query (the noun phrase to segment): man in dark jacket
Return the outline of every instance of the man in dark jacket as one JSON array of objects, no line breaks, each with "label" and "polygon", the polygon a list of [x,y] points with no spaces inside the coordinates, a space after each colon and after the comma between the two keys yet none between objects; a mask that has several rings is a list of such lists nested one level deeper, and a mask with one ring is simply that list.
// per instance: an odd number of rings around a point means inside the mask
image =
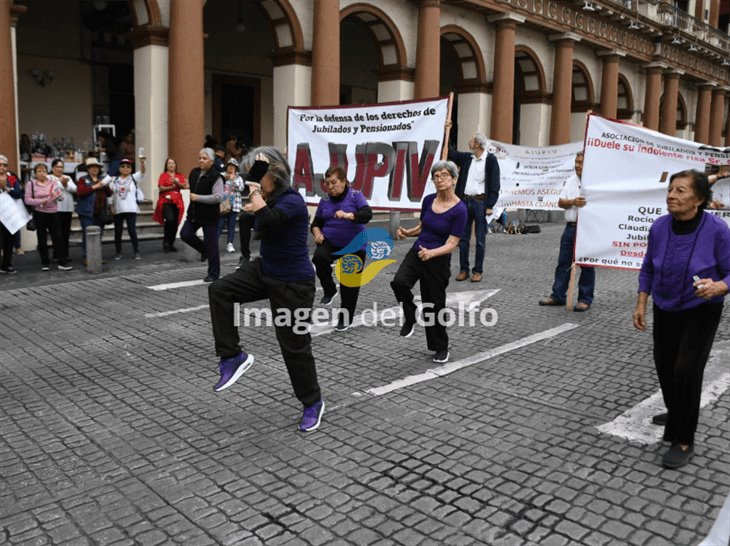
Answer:
[{"label": "man in dark jacket", "polygon": [[464,233],[459,242],[460,254],[460,272],[456,277],[456,281],[463,281],[469,278],[469,248],[473,222],[475,226],[476,250],[471,279],[473,283],[482,281],[487,225],[486,216],[491,215],[498,198],[500,189],[500,171],[496,156],[486,151],[488,141],[482,133],[476,133],[469,141],[470,152],[449,151],[448,158],[459,166],[460,170],[455,192],[467,205],[468,217]]},{"label": "man in dark jacket", "polygon": [[[187,217],[180,234],[181,239],[196,250],[201,253],[201,261],[208,260],[208,273],[204,281],[211,282],[219,278],[220,274],[220,260],[218,244],[218,228],[220,210],[219,205],[224,197],[224,181],[220,174],[214,167],[215,154],[211,148],[203,148],[199,153],[199,167],[192,170],[188,178],[190,189],[190,204],[188,208]],[[202,227],[204,237],[202,242],[195,233]]]}]

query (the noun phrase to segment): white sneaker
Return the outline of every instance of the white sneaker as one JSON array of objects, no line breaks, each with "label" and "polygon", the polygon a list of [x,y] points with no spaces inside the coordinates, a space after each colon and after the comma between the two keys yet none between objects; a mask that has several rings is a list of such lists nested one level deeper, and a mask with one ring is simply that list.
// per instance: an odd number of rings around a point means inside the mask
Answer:
[{"label": "white sneaker", "polygon": [[228,243],[226,249],[228,253],[234,253],[235,251],[235,249],[232,243]]}]

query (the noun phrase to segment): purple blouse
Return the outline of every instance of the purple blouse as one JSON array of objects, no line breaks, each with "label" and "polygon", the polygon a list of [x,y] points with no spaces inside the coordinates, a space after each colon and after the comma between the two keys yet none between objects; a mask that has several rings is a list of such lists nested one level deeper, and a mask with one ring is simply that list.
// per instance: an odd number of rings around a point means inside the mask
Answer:
[{"label": "purple blouse", "polygon": [[435,213],[431,208],[437,194],[430,194],[424,198],[422,205],[420,218],[421,222],[421,231],[412,248],[418,251],[421,246],[427,249],[434,249],[444,245],[449,236],[462,237],[466,223],[468,214],[466,206],[462,200],[444,213]]}]

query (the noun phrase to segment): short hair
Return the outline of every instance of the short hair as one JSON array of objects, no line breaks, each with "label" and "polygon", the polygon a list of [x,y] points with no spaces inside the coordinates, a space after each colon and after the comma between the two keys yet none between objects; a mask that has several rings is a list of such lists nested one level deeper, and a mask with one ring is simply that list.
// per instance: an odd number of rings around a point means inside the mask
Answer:
[{"label": "short hair", "polygon": [[59,164],[63,165],[64,163],[63,159],[57,158],[55,159],[53,159],[51,163],[51,169],[55,167],[55,166]]},{"label": "short hair", "polygon": [[447,170],[452,177],[458,178],[458,168],[454,162],[446,160],[441,160],[434,164],[431,170],[431,177],[438,171],[443,170]]},{"label": "short hair", "polygon": [[579,156],[584,156],[584,152],[585,151],[581,150],[576,153],[576,157]]},{"label": "short hair", "polygon": [[488,141],[484,134],[480,133],[482,132],[478,132],[473,135],[474,140],[478,143],[481,148],[486,150],[488,145]]},{"label": "short hair", "polygon": [[704,173],[697,170],[685,170],[673,174],[670,178],[669,183],[670,185],[676,178],[689,178],[692,183],[692,187],[694,192],[697,197],[703,200],[699,208],[702,210],[706,208],[712,200],[712,193],[707,175]]},{"label": "short hair", "polygon": [[0,162],[9,163],[8,158],[6,156],[2,155],[0,155]]},{"label": "short hair", "polygon": [[338,179],[343,181],[347,184],[347,174],[344,168],[338,166],[334,166],[328,168],[325,173],[325,179],[333,175],[337,177]]},{"label": "short hair", "polygon": [[267,173],[273,177],[275,186],[274,192],[271,197],[275,197],[281,194],[291,186],[291,169],[286,158],[281,151],[274,147],[266,146],[262,146],[256,148],[248,154],[242,161],[242,167],[243,171],[248,172],[254,163],[257,155],[262,154],[269,160],[269,167]]},{"label": "short hair", "polygon": [[32,172],[37,173],[38,169],[41,168],[42,168],[48,172],[48,168],[46,164],[42,162],[38,162],[34,167]]},{"label": "short hair", "polygon": [[211,161],[215,161],[215,154],[212,148],[206,147],[202,148],[199,152],[199,154],[203,154],[207,156]]}]

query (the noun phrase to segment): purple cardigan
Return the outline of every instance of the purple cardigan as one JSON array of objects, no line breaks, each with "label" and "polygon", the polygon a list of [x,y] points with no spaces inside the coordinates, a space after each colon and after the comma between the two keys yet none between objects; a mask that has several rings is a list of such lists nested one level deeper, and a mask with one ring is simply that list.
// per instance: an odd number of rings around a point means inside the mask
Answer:
[{"label": "purple cardigan", "polygon": [[704,213],[701,221],[695,232],[685,235],[677,235],[672,232],[672,215],[662,216],[655,221],[649,233],[647,250],[639,276],[639,291],[651,294],[656,305],[664,311],[677,311],[693,308],[705,303],[716,303],[724,301],[721,295],[708,301],[694,295],[693,276],[697,275],[701,278],[710,278],[714,281],[723,281],[730,287],[730,229],[723,220],[709,213]]}]

